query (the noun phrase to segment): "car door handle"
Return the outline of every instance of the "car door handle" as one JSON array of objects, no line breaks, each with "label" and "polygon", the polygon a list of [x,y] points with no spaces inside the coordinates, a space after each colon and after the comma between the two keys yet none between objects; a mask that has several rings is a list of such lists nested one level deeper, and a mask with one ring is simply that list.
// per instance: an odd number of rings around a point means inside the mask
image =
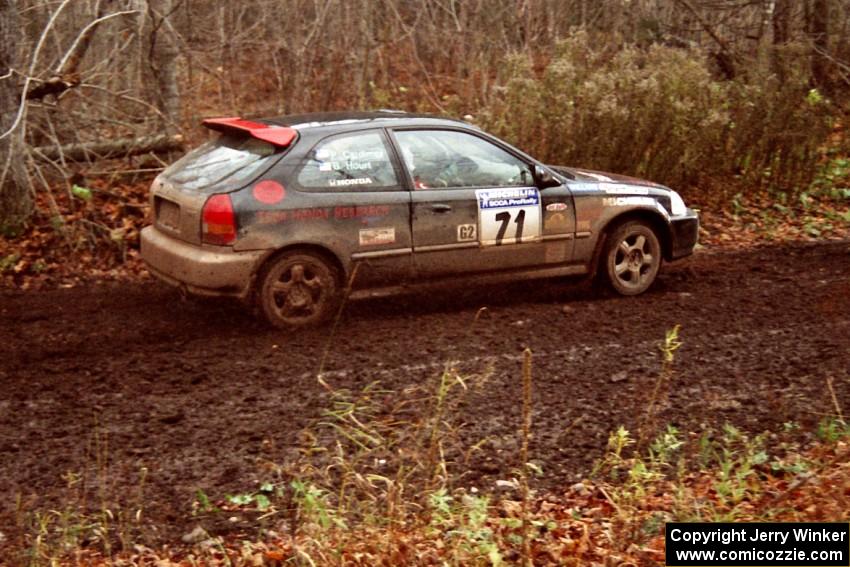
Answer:
[{"label": "car door handle", "polygon": [[450,205],[446,204],[432,204],[431,209],[436,213],[444,213],[449,212],[453,209]]}]

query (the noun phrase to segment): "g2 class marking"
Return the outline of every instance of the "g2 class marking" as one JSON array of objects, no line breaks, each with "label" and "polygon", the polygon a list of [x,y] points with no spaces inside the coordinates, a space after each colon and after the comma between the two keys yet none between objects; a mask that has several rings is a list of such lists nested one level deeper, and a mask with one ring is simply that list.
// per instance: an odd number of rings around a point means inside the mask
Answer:
[{"label": "g2 class marking", "polygon": [[477,226],[474,224],[462,224],[457,226],[457,241],[460,242],[475,241],[477,238]]}]

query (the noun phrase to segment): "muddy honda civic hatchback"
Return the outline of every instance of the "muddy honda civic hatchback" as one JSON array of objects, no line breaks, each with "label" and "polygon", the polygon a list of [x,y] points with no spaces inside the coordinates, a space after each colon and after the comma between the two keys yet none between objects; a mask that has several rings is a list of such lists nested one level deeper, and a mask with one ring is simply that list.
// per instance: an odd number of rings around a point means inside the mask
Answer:
[{"label": "muddy honda civic hatchback", "polygon": [[364,113],[311,114],[253,121],[236,118],[208,119],[203,125],[222,134],[174,163],[153,182],[151,195],[155,223],[141,231],[141,253],[152,274],[193,294],[235,296],[258,306],[269,323],[284,328],[320,322],[333,314],[343,296],[397,291],[416,284],[455,280],[471,283],[508,278],[534,278],[597,273],[617,293],[634,296],[649,289],[663,262],[691,254],[698,236],[698,217],[673,190],[651,182],[610,174],[546,165],[470,124],[454,120],[388,111]]}]

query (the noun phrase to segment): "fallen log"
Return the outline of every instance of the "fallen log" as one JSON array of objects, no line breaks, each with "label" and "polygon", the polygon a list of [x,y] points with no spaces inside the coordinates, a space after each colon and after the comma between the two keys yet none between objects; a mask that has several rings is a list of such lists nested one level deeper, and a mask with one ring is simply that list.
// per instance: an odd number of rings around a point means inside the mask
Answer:
[{"label": "fallen log", "polygon": [[101,159],[120,158],[152,152],[159,153],[182,150],[184,141],[182,135],[158,135],[145,137],[99,142],[90,142],[60,145],[44,146],[34,148],[36,156],[42,157],[49,160],[59,160],[61,155],[65,160],[78,161],[92,161]]}]

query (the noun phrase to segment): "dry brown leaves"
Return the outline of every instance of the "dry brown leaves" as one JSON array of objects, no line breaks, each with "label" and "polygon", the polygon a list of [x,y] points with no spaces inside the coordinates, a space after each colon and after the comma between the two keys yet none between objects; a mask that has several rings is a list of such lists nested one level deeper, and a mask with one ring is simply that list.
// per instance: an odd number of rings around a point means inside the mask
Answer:
[{"label": "dry brown leaves", "polygon": [[35,212],[22,234],[11,236],[0,235],[0,287],[25,290],[58,287],[70,287],[93,281],[131,280],[149,277],[139,256],[139,231],[147,223],[149,178],[133,183],[112,183],[100,178],[86,183],[83,191],[74,192],[68,187],[50,194],[40,193],[35,204]]},{"label": "dry brown leaves", "polygon": [[[586,481],[560,494],[549,494],[535,499],[529,508],[531,563],[536,566],[643,566],[664,564],[664,521],[682,513],[674,494],[683,487],[700,506],[723,512],[725,507],[713,490],[716,472],[702,471],[686,476],[679,486],[664,479],[648,487],[647,496],[628,508],[617,506],[608,495],[615,487]],[[491,564],[494,557],[479,549],[454,545],[446,530],[435,530],[426,513],[402,518],[382,527],[360,524],[348,528],[334,527],[293,537],[277,535],[258,541],[216,538],[187,549],[164,549],[156,551],[140,546],[110,559],[82,552],[83,565],[147,565],[169,567],[196,565],[277,566],[293,563],[358,566],[431,565],[456,564]],[[832,444],[818,445],[806,452],[806,461],[821,463],[820,468],[803,476],[760,474],[753,489],[760,497],[737,505],[738,521],[843,521],[850,501],[850,448],[844,441]],[[522,565],[522,502],[504,499],[490,506],[484,526],[490,530],[489,540],[497,543],[501,564]]]}]

